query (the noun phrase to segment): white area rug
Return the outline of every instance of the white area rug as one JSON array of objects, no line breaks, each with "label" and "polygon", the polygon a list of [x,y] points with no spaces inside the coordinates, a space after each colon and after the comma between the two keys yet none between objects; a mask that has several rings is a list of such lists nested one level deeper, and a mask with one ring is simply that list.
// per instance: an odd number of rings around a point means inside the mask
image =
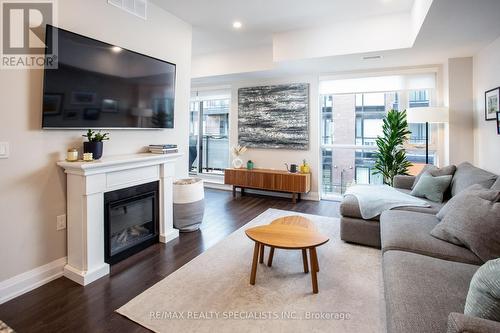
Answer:
[{"label": "white area rug", "polygon": [[[120,308],[117,312],[156,332],[382,332],[384,319],[381,268],[381,254],[379,250],[343,243],[339,237],[339,219],[303,214],[287,211],[269,209],[238,230]],[[253,226],[270,223],[275,218],[289,215],[302,215],[313,221],[321,232],[330,237],[330,241],[317,249],[320,271],[318,275],[319,294],[313,294],[310,274],[303,274],[301,251],[276,250],[272,267],[262,264],[258,264],[256,284],[252,286],[249,282],[254,243],[244,235],[244,230]],[[266,247],[266,263],[269,249]]]}]

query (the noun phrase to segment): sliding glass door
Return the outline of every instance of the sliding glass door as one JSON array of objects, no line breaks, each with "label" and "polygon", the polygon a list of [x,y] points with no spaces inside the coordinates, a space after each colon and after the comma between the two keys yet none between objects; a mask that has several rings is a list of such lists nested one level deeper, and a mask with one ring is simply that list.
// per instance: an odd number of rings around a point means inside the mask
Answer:
[{"label": "sliding glass door", "polygon": [[230,101],[229,97],[223,97],[216,95],[193,98],[190,104],[190,128],[189,171],[193,173],[223,174],[224,169],[229,167],[230,154],[229,143],[229,117]]}]

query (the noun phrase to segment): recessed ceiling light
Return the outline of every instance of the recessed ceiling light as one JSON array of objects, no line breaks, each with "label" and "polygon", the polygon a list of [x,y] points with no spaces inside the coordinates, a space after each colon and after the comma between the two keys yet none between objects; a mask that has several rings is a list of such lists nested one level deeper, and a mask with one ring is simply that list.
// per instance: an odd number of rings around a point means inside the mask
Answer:
[{"label": "recessed ceiling light", "polygon": [[111,48],[113,52],[118,53],[122,51],[122,48],[117,46],[114,46]]},{"label": "recessed ceiling light", "polygon": [[237,21],[233,22],[233,28],[238,29],[240,29],[242,27],[242,23],[240,21]]}]

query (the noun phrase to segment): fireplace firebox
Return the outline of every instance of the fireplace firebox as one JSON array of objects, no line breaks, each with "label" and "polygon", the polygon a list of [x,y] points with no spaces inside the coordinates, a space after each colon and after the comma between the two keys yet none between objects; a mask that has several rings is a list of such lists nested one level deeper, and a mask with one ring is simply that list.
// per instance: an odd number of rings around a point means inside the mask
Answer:
[{"label": "fireplace firebox", "polygon": [[153,182],[111,192],[104,193],[104,210],[105,262],[109,264],[114,264],[134,254],[159,241],[159,200],[158,196],[159,186],[159,182]]}]

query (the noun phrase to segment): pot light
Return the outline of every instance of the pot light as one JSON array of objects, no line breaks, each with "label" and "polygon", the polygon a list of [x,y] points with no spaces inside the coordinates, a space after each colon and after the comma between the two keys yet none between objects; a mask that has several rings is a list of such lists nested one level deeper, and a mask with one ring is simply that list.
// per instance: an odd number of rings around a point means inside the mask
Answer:
[{"label": "pot light", "polygon": [[111,49],[113,52],[118,53],[122,51],[122,48],[117,46],[113,46]]},{"label": "pot light", "polygon": [[233,28],[238,29],[240,29],[242,27],[242,23],[240,21],[237,21],[233,22]]}]

